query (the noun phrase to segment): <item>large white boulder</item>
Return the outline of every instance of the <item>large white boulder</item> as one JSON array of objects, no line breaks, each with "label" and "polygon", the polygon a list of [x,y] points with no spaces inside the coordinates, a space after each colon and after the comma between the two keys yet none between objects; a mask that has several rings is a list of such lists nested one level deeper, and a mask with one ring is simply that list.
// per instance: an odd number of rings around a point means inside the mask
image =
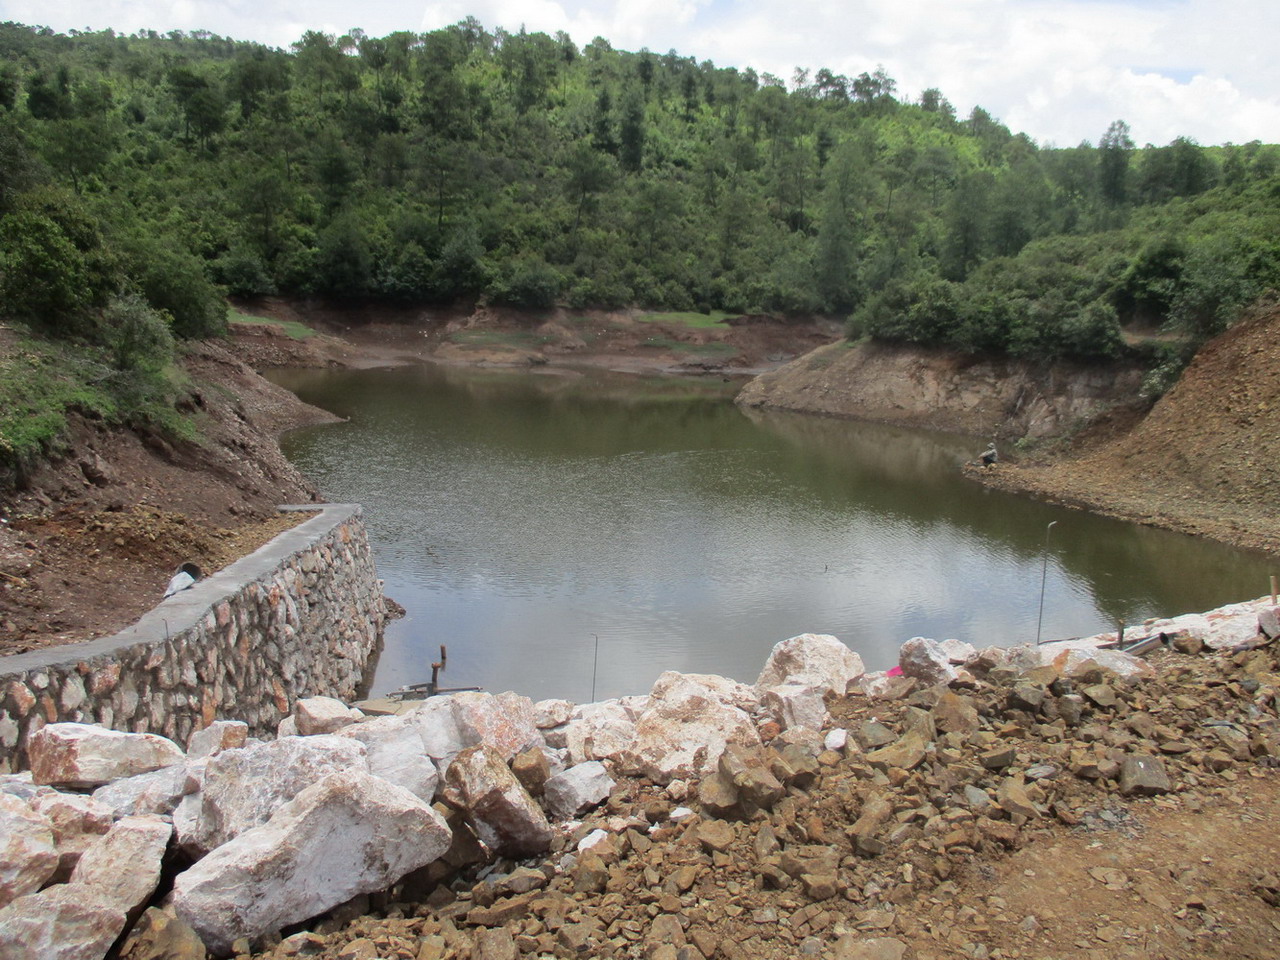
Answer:
[{"label": "large white boulder", "polygon": [[819,687],[843,695],[849,682],[861,676],[865,670],[861,657],[836,638],[829,635],[804,634],[781,641],[775,645],[755,685],[758,691],[788,683],[799,683]]},{"label": "large white boulder", "polygon": [[1082,675],[1096,666],[1108,671],[1121,678],[1132,680],[1150,679],[1156,675],[1153,667],[1142,658],[1113,649],[1100,648],[1081,641],[1064,641],[1038,645],[1030,644],[1009,648],[1006,661],[1007,666],[1021,673],[1043,666],[1053,666],[1062,676],[1073,678]]},{"label": "large white boulder", "polygon": [[303,790],[334,772],[349,770],[368,773],[365,744],[353,739],[331,735],[290,737],[221,753],[207,760],[201,793],[187,799],[174,814],[180,844],[191,853],[201,855],[225,843],[246,830],[264,823],[284,804]]},{"label": "large white boulder", "polygon": [[435,760],[442,776],[453,757],[470,745],[466,740],[454,716],[451,696],[428,697],[418,708],[402,715],[415,729],[423,742],[425,754]]},{"label": "large white boulder", "polygon": [[0,793],[0,906],[38,889],[52,876],[59,866],[59,855],[55,845],[53,824],[47,816],[37,812],[25,801],[15,796]]},{"label": "large white boulder", "polygon": [[935,640],[921,637],[915,637],[903,643],[900,649],[899,662],[903,675],[920,681],[930,686],[950,683],[959,676],[959,672],[953,664],[946,648]]},{"label": "large white boulder", "polygon": [[467,692],[455,694],[450,697],[454,717],[459,731],[467,746],[483,745],[486,749],[498,753],[505,762],[532,746],[543,744],[537,725],[537,713],[532,700],[509,691],[495,695],[481,692]]},{"label": "large white boulder", "polygon": [[344,728],[336,735],[361,742],[366,746],[369,772],[406,789],[420,798],[432,802],[438,783],[438,773],[435,764],[427,754],[417,726],[404,716],[387,716],[364,721]]},{"label": "large white boulder", "polygon": [[684,673],[673,671],[666,671],[659,676],[650,691],[649,698],[663,699],[671,689],[695,684],[704,688],[708,694],[723,703],[750,713],[758,707],[760,700],[758,690],[749,685],[719,675]]},{"label": "large white boulder", "polygon": [[636,723],[636,736],[628,758],[655,782],[665,783],[678,778],[701,777],[715,769],[718,758],[728,744],[760,748],[761,742],[756,728],[747,712],[723,702],[705,685],[694,680],[673,680],[662,687],[660,695],[651,693],[648,707]]},{"label": "large white boulder", "polygon": [[30,800],[32,809],[48,818],[53,828],[54,841],[59,857],[59,865],[54,879],[67,879],[86,848],[110,829],[116,817],[112,808],[88,796],[52,791]]},{"label": "large white boulder", "polygon": [[449,847],[451,836],[447,825],[431,806],[408,791],[357,769],[348,769],[325,776],[278,809],[270,821],[240,834],[176,878],[173,902],[179,917],[194,929],[214,953],[229,954],[233,942],[243,936],[252,939],[322,913],[360,894],[386,889],[404,875],[439,858]]},{"label": "large white boulder", "polygon": [[615,783],[602,763],[595,761],[587,761],[571,767],[549,778],[544,785],[544,798],[553,816],[561,820],[571,819],[605,801],[608,797]]},{"label": "large white boulder", "polygon": [[484,747],[471,747],[458,754],[446,772],[446,781],[467,820],[480,840],[493,851],[515,857],[531,856],[547,852],[552,838],[552,831],[544,813],[507,766],[501,752]]},{"label": "large white boulder", "polygon": [[132,776],[182,762],[185,758],[183,751],[172,740],[153,734],[125,733],[94,725],[77,723],[58,723],[45,726],[32,737],[28,749],[34,783],[81,789],[93,788],[120,778]]},{"label": "large white boulder", "polygon": [[541,730],[558,727],[568,722],[574,711],[575,703],[562,699],[547,699],[535,703],[535,724]]}]

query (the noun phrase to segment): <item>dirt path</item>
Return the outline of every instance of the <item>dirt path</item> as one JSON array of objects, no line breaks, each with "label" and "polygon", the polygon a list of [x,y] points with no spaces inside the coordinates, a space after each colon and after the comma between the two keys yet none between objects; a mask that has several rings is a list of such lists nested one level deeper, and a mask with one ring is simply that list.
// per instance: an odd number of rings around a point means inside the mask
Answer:
[{"label": "dirt path", "polygon": [[956,902],[970,905],[972,912],[962,920],[956,908],[931,910],[920,933],[932,940],[937,932],[946,944],[939,956],[974,956],[963,944],[982,944],[990,953],[1011,957],[1159,960],[1189,957],[1220,958],[1262,958],[1280,955],[1280,911],[1276,911],[1276,858],[1280,851],[1280,784],[1274,774],[1254,769],[1207,805],[1169,800],[1104,806],[1080,828],[1053,828],[1003,860],[980,866],[960,885]]}]

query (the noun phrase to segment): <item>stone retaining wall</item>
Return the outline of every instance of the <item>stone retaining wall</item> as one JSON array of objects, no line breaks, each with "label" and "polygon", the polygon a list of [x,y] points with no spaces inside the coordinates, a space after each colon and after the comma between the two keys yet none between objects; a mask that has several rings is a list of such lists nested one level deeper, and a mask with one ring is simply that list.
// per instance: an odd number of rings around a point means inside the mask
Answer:
[{"label": "stone retaining wall", "polygon": [[25,768],[27,740],[46,723],[69,721],[96,722],[121,731],[160,733],[184,745],[191,733],[216,719],[244,720],[254,734],[272,733],[297,699],[317,695],[352,699],[381,637],[387,613],[358,504],[281,508],[318,512],[252,554],[163,602],[132,626],[113,636],[0,658],[0,773]]}]

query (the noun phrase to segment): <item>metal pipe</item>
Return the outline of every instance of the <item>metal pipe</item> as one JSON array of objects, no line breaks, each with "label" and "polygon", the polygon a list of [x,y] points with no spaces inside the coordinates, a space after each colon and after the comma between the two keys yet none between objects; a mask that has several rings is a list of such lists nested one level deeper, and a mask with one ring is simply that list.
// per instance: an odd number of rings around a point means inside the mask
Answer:
[{"label": "metal pipe", "polygon": [[1040,644],[1046,581],[1047,577],[1048,548],[1051,529],[1058,521],[1052,521],[1047,525],[1043,551],[1042,570],[1042,578],[1040,590],[1039,607],[1037,622],[1037,628],[1036,645]]},{"label": "metal pipe", "polygon": [[595,701],[598,658],[599,639],[598,634],[593,634],[595,641],[593,661],[593,674],[592,681],[591,698],[590,702],[594,703]]}]

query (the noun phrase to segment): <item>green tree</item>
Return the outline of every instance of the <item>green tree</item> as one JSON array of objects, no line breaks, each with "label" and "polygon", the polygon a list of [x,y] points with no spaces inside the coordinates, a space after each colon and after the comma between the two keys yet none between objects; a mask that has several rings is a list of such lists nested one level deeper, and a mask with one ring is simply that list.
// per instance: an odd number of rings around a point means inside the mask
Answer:
[{"label": "green tree", "polygon": [[1110,126],[1099,142],[1099,168],[1098,181],[1102,198],[1107,204],[1115,206],[1125,202],[1128,196],[1128,172],[1133,144],[1128,126],[1123,120],[1115,120]]}]

